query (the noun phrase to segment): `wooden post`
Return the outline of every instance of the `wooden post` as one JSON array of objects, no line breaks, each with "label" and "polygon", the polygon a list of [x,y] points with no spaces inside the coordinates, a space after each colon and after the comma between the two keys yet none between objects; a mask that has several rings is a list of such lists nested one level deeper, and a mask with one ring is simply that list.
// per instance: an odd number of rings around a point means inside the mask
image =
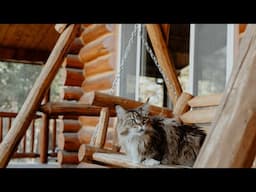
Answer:
[{"label": "wooden post", "polygon": [[45,93],[50,86],[52,81],[57,73],[59,68],[61,65],[68,49],[71,43],[74,39],[81,25],[72,25],[74,24],[68,26],[60,36],[46,63],[27,97],[20,111],[14,121],[12,125],[12,129],[9,131],[0,145],[0,168],[6,167],[15,149],[18,145],[21,139],[24,135],[27,129],[33,118],[35,113],[43,98]]},{"label": "wooden post", "polygon": [[34,151],[34,145],[35,131],[35,119],[32,120],[31,136],[31,141],[30,152],[33,153]]},{"label": "wooden post", "polygon": [[[49,115],[45,113],[45,114],[42,115],[42,126],[40,130],[40,162],[43,163],[47,163],[48,159],[48,152],[49,134]],[[44,99],[43,103],[45,103],[49,102],[50,98],[50,89],[49,89],[46,94]]]},{"label": "wooden post", "polygon": [[175,106],[174,105],[173,114],[177,117],[178,117],[189,110],[190,106],[188,105],[188,101],[194,96],[188,93],[184,92],[179,96],[179,97]]},{"label": "wooden post", "polygon": [[57,120],[55,119],[53,119],[52,135],[52,151],[54,154],[56,147],[56,143],[57,129]]},{"label": "wooden post", "polygon": [[[177,77],[176,70],[174,65],[175,64],[170,61],[173,60],[169,57],[171,56],[169,52],[165,41],[162,34],[161,29],[159,24],[146,24],[147,31],[149,35],[153,48],[157,57],[158,62],[162,69],[162,70],[166,77],[165,81],[169,95],[174,105],[176,104],[176,101],[180,95],[182,91],[182,90],[181,86]],[[173,89],[169,86],[168,85],[167,80],[168,80],[173,88]]]},{"label": "wooden post", "polygon": [[256,117],[255,113],[256,105],[256,90],[253,88],[256,83],[256,54],[255,50],[256,44],[256,25],[249,24],[244,37],[240,43],[239,62],[232,71],[231,77],[223,96],[224,97],[217,111],[211,130],[204,143],[197,159],[194,165],[195,168],[203,167],[226,168],[251,167],[256,153],[255,143],[256,141]]}]

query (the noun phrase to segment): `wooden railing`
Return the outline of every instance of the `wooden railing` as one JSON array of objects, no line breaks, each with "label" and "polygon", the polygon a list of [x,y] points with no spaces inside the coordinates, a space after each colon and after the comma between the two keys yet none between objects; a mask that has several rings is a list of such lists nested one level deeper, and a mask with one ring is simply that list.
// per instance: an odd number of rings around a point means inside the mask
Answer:
[{"label": "wooden railing", "polygon": [[[41,127],[42,127],[41,115],[35,115],[35,116],[21,141],[12,157],[13,158],[32,158],[39,157],[40,155],[40,150],[39,143],[40,135],[39,137]],[[10,129],[13,121],[17,114],[18,113],[8,112],[0,112],[0,144],[7,133]],[[49,122],[49,130],[51,127],[51,145],[49,145],[48,151],[48,156],[52,156],[53,157],[57,156],[56,147],[56,140],[57,124],[57,120],[52,118]]]}]

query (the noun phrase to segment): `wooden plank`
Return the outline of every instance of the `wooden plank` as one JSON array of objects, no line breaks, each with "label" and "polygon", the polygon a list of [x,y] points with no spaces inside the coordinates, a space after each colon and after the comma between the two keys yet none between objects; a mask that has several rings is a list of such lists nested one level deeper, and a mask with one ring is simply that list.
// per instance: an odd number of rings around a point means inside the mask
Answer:
[{"label": "wooden plank", "polygon": [[222,98],[222,94],[214,94],[210,95],[200,96],[195,96],[195,97],[188,101],[188,104],[192,107],[200,107],[215,106],[219,105]]},{"label": "wooden plank", "polygon": [[[143,102],[141,102],[126,98],[118,96],[114,96],[109,94],[98,92],[100,91],[92,91],[84,94],[80,99],[80,103],[84,103],[85,104],[98,106],[107,107],[111,109],[115,110],[115,105],[120,105],[124,107],[126,109],[132,109],[137,107],[143,104]],[[172,111],[167,108],[163,107],[159,107],[154,105],[150,105],[149,110],[151,115],[157,115],[161,114],[162,116],[171,117],[173,116]]]},{"label": "wooden plank", "polygon": [[210,109],[201,109],[189,111],[183,114],[179,117],[182,122],[185,123],[191,124],[192,123],[207,123],[212,122],[212,121],[214,118],[216,112],[216,108],[212,108]]},{"label": "wooden plank", "polygon": [[[147,31],[149,35],[152,45],[158,60],[158,62],[161,67],[166,79],[165,80],[167,87],[168,92],[171,99],[174,105],[176,104],[176,101],[180,95],[182,91],[182,90],[181,86],[177,77],[175,66],[171,61],[172,60],[171,55],[168,51],[168,49],[165,41],[162,35],[162,33],[159,24],[146,24]],[[169,87],[167,82],[170,82],[171,85]]]},{"label": "wooden plank", "polygon": [[255,147],[254,145],[256,137],[255,117],[256,99],[256,90],[251,88],[256,84],[256,77],[255,75],[256,69],[255,65],[256,59],[255,47],[256,43],[256,26],[249,23],[245,36],[240,42],[239,61],[232,72],[230,80],[224,93],[222,101],[215,116],[211,131],[209,133],[202,147],[195,163],[194,167],[223,167],[227,168],[242,167],[251,167],[251,165],[255,156]]},{"label": "wooden plank", "polygon": [[57,73],[59,68],[68,49],[70,44],[74,39],[77,32],[80,26],[78,25],[70,25],[61,35],[58,40],[47,61],[45,65],[37,79],[34,84],[23,105],[14,121],[12,126],[13,128],[9,131],[0,145],[0,167],[6,167],[16,147],[25,133],[28,127],[31,122],[36,111],[42,100],[45,93],[49,88],[52,81]]},{"label": "wooden plank", "polygon": [[[46,113],[53,117],[60,116],[58,115],[77,116],[84,116],[82,115],[89,116],[99,116],[101,111],[102,107],[85,104],[79,103],[60,102],[50,102],[46,104],[41,106],[39,109],[39,111]],[[115,117],[116,115],[115,110],[113,109],[110,110],[110,115],[111,117]]]},{"label": "wooden plank", "polygon": [[161,165],[163,164],[151,166],[137,163],[133,163],[126,155],[118,153],[104,153],[96,152],[92,154],[93,160],[108,164],[117,166],[123,168],[190,168],[188,167],[176,165]]},{"label": "wooden plank", "polygon": [[13,158],[35,158],[41,156],[39,154],[35,153],[14,153],[12,157]]}]

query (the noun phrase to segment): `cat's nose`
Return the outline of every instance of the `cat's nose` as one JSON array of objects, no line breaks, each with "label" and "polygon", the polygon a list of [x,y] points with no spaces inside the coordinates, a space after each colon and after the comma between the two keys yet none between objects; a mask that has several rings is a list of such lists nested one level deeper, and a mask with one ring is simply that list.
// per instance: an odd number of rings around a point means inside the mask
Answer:
[{"label": "cat's nose", "polygon": [[143,132],[144,130],[144,128],[140,128],[139,131],[139,132]]}]

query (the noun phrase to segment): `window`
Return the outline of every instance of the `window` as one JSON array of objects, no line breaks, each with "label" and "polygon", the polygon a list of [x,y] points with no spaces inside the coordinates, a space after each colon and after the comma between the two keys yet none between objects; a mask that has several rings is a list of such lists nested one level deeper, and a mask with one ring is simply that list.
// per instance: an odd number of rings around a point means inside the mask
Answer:
[{"label": "window", "polygon": [[230,75],[232,69],[233,63],[236,61],[233,59],[236,54],[237,50],[238,38],[236,38],[238,33],[238,27],[233,24],[191,24],[190,45],[190,92],[194,95],[205,95],[213,93],[220,93],[224,91],[225,87]]},{"label": "window", "polygon": [[[124,63],[124,67],[120,74],[120,78],[119,93],[120,96],[132,99],[143,102],[147,101],[148,96],[150,99],[150,103],[155,105],[162,106],[164,105],[164,92],[166,92],[163,80],[157,68],[153,62],[150,56],[146,51],[139,34],[142,29],[142,35],[147,38],[145,29],[141,25],[137,25],[139,26],[136,36],[133,40],[130,48],[128,51],[128,56]],[[120,40],[121,44],[120,58],[120,62],[125,53],[125,50],[128,44],[128,42],[135,27],[135,24],[121,24],[121,36]]]}]

